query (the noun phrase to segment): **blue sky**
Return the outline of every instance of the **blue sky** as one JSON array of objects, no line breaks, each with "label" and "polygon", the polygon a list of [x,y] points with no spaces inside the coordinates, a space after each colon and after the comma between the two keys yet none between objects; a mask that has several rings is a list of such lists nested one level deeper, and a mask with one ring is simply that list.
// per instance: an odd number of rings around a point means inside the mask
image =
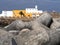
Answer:
[{"label": "blue sky", "polygon": [[35,7],[33,6],[38,5],[38,9],[51,11],[54,10],[60,12],[60,0],[0,0],[0,10],[7,10],[20,9],[25,9],[27,6],[27,8],[30,7]]}]

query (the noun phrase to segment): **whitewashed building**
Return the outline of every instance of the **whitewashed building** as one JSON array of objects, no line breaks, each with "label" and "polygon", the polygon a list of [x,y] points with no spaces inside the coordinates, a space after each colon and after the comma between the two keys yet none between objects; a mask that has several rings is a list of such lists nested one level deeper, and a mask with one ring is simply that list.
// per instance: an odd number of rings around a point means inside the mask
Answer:
[{"label": "whitewashed building", "polygon": [[[35,16],[40,16],[38,15],[44,12],[42,10],[38,10],[37,5],[35,5],[35,8],[28,8],[24,9],[26,10],[26,13],[31,13],[33,18]],[[2,14],[1,12],[0,17],[13,17],[14,14],[13,11],[2,11]]]},{"label": "whitewashed building", "polygon": [[26,13],[31,13],[32,15],[32,17],[38,17],[39,15],[40,14],[44,12],[42,10],[38,10],[37,5],[35,5],[35,8],[28,8],[24,9],[26,10]]},{"label": "whitewashed building", "polygon": [[35,8],[28,8],[24,9],[26,10],[26,13],[33,13],[31,14],[36,13],[43,13],[43,11],[42,10],[38,10],[37,5],[35,5]]},{"label": "whitewashed building", "polygon": [[13,17],[13,12],[11,11],[2,11],[2,14],[1,12],[0,17]]}]

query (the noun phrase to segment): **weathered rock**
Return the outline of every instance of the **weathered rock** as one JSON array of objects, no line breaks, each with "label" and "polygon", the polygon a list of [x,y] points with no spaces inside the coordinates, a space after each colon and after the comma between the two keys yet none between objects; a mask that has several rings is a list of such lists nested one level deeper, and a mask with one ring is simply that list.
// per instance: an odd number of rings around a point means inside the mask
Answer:
[{"label": "weathered rock", "polygon": [[31,31],[28,29],[23,29],[19,32],[19,36],[20,35],[23,37],[29,33]]},{"label": "weathered rock", "polygon": [[54,18],[56,21],[60,22],[60,18]]},{"label": "weathered rock", "polygon": [[[17,44],[18,45],[40,45],[47,42],[49,39],[49,37],[46,31],[46,29],[42,28],[44,27],[39,26],[37,22],[33,24],[37,24],[33,26],[33,29],[35,29],[31,31],[27,30],[29,31],[24,31],[20,32],[18,36],[17,36],[15,40],[16,40]],[[37,25],[37,26],[36,27],[36,25]]]},{"label": "weathered rock", "polygon": [[31,29],[32,25],[31,22],[24,22],[20,20],[17,20],[13,22],[12,23],[5,27],[4,27],[7,31],[12,30],[21,30],[26,28]]},{"label": "weathered rock", "polygon": [[20,20],[17,20],[15,21],[8,25],[9,26],[4,27],[7,31],[12,30],[20,30],[25,27],[25,26],[24,22]]},{"label": "weathered rock", "polygon": [[7,32],[4,30],[0,29],[0,45],[13,45],[12,42],[12,35]]},{"label": "weathered rock", "polygon": [[52,29],[56,29],[60,28],[60,23],[54,19],[53,18],[53,22],[50,27]]},{"label": "weathered rock", "polygon": [[25,24],[25,28],[27,28],[31,30],[32,29],[32,25],[31,22],[24,22]]},{"label": "weathered rock", "polygon": [[38,22],[43,24],[48,27],[50,27],[51,23],[53,22],[52,17],[49,13],[45,12],[47,13],[44,13],[38,18],[37,19]]},{"label": "weathered rock", "polygon": [[15,36],[19,34],[19,31],[17,30],[11,30],[7,32],[11,33],[14,37]]},{"label": "weathered rock", "polygon": [[[60,42],[60,30],[53,30],[48,28],[40,23],[40,24],[39,26],[37,22],[34,24],[37,24],[33,26],[33,29],[35,30],[29,31],[21,31],[25,33],[21,33],[16,37],[15,41],[16,40],[17,45],[58,45]],[[37,26],[36,27],[36,25],[37,25]]]},{"label": "weathered rock", "polygon": [[[60,33],[60,30],[56,29],[50,29],[45,26],[41,24],[40,25],[40,26],[45,29],[47,34],[48,34],[49,38],[49,41],[45,42],[47,43],[42,43],[42,45],[59,45],[60,43],[60,35],[59,37]],[[39,29],[38,27],[36,28],[36,26],[32,26],[35,28],[33,29]],[[36,23],[35,23],[36,25],[38,24]],[[40,29],[41,30],[43,29],[40,28]],[[42,34],[43,32],[44,32],[43,30]],[[42,35],[42,36],[43,36],[44,35]],[[39,43],[39,45],[40,45],[40,44]]]},{"label": "weathered rock", "polygon": [[49,37],[49,42],[48,40],[45,44],[44,42],[43,45],[60,45],[60,30],[54,29],[50,29],[42,25],[41,26],[45,29],[46,29],[47,32]]},{"label": "weathered rock", "polygon": [[46,41],[48,42],[44,44],[47,45],[60,45],[60,30],[51,30],[49,33],[49,39],[50,37],[49,41]]}]

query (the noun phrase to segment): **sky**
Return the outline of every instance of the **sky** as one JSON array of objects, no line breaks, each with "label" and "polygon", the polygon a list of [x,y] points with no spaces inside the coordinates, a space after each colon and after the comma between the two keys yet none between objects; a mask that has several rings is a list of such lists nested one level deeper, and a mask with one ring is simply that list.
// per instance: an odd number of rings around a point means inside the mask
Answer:
[{"label": "sky", "polygon": [[41,10],[46,11],[50,11],[54,10],[58,12],[60,12],[60,0],[0,0],[0,11],[3,10],[11,10],[18,9],[19,10],[27,8],[34,8],[35,5],[38,5],[38,9]]}]

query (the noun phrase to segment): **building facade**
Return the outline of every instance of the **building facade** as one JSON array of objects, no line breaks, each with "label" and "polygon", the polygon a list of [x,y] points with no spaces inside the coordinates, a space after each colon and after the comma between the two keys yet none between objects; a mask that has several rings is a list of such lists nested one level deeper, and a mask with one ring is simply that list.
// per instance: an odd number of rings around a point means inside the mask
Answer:
[{"label": "building facade", "polygon": [[[37,4],[36,6],[35,4],[35,8],[27,8],[24,10],[18,10],[6,11],[2,11],[2,14],[1,12],[0,17],[19,17],[23,16],[27,17],[31,17],[40,16],[38,15],[44,12],[42,10],[38,10]],[[23,14],[22,15],[22,13],[23,13]]]},{"label": "building facade", "polygon": [[26,10],[26,13],[33,13],[31,14],[38,13],[43,13],[43,11],[42,10],[38,10],[37,5],[35,5],[35,8],[28,8],[24,9]]},{"label": "building facade", "polygon": [[11,11],[2,11],[2,14],[1,12],[0,17],[13,17],[13,12]]}]

